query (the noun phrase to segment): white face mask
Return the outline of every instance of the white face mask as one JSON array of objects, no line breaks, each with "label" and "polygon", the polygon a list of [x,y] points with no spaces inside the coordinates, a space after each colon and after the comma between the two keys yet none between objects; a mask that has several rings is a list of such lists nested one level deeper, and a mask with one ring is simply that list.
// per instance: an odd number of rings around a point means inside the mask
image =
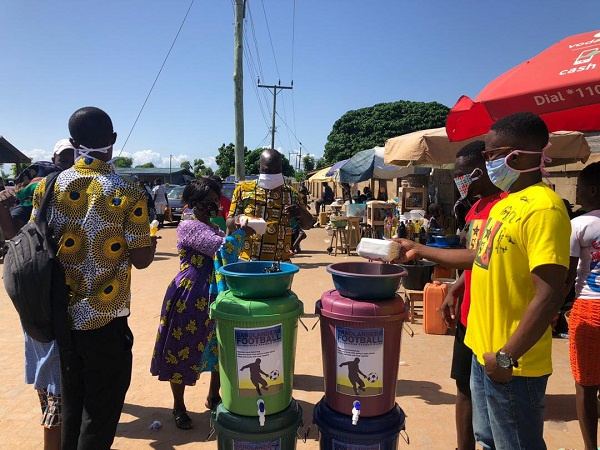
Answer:
[{"label": "white face mask", "polygon": [[[77,161],[82,158],[91,157],[93,158],[93,156],[88,155],[93,152],[103,153],[104,154],[108,152],[112,147],[112,145],[108,146],[94,149],[95,148],[88,148],[84,146],[80,146],[80,148],[76,150],[79,155],[76,160]],[[113,161],[117,158],[114,158],[110,160],[112,161]]]},{"label": "white face mask", "polygon": [[265,189],[271,190],[283,185],[284,183],[284,179],[282,173],[276,174],[260,174],[257,185]]}]

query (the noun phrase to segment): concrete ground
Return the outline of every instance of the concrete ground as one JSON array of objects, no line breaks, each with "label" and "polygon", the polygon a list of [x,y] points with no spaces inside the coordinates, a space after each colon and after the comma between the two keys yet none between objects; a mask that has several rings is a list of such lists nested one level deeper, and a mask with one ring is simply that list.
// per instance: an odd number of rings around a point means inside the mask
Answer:
[{"label": "concrete ground", "polygon": [[[194,424],[194,430],[186,431],[176,429],[171,413],[172,399],[168,383],[160,382],[149,374],[150,361],[165,289],[178,270],[178,265],[174,226],[158,231],[161,237],[154,263],[145,271],[133,270],[131,327],[135,337],[133,375],[113,447],[117,449],[216,449],[215,435],[207,439],[210,433],[209,413],[204,406],[209,375],[204,373],[195,387],[187,388],[186,402]],[[412,325],[414,336],[403,332],[396,401],[406,414],[406,430],[410,439],[410,446],[401,438],[399,448],[430,449],[454,449],[456,440],[454,418],[455,385],[449,376],[453,337],[424,334],[420,321]],[[360,258],[338,254],[336,258],[326,253],[329,238],[323,228],[308,230],[308,237],[302,244],[303,252],[292,260],[302,270],[294,277],[293,290],[304,303],[308,317],[302,319],[309,331],[299,325],[294,386],[294,397],[304,410],[304,434],[312,423],[312,408],[324,396],[319,326],[312,328],[317,320],[313,315],[315,303],[324,291],[334,288],[331,279],[324,267],[333,262]],[[42,449],[42,430],[39,424],[39,403],[32,387],[24,384],[23,338],[17,315],[3,288],[0,303],[0,315],[3,325],[0,330],[0,449]],[[575,408],[574,383],[570,374],[568,340],[555,339],[553,343],[554,374],[550,378],[546,399],[545,439],[549,449],[567,448],[583,449]],[[306,442],[298,442],[298,449],[319,449],[316,427],[312,424]],[[155,419],[163,423],[159,430],[149,430],[149,426]]]}]

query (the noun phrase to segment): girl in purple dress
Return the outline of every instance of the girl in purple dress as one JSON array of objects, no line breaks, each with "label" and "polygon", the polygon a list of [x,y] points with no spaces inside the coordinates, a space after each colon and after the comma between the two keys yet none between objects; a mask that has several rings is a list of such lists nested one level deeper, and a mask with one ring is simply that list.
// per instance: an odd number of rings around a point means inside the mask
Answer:
[{"label": "girl in purple dress", "polygon": [[[151,363],[151,373],[162,381],[169,381],[174,399],[173,413],[177,427],[189,430],[192,426],[192,422],[186,411],[184,399],[185,386],[194,386],[202,371],[211,371],[211,381],[208,394],[209,400],[219,396],[218,369],[214,364],[200,364],[206,357],[205,353],[216,355],[217,351],[213,337],[214,322],[209,319],[209,285],[214,276],[214,265],[213,258],[225,242],[224,234],[210,223],[210,218],[217,215],[220,195],[219,186],[212,180],[203,177],[188,184],[183,191],[182,200],[192,207],[197,220],[189,220],[181,221],[177,229],[178,247],[180,258],[180,271],[167,289],[163,303],[157,337]],[[241,229],[234,234],[244,233]]]}]

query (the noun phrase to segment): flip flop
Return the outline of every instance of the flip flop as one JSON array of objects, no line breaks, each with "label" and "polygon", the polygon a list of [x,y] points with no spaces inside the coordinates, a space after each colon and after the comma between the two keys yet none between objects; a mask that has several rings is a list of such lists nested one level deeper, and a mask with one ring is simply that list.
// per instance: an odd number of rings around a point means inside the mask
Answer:
[{"label": "flip flop", "polygon": [[193,424],[191,419],[187,413],[185,409],[173,409],[172,413],[174,417],[176,425],[179,429],[188,430],[192,428]]}]

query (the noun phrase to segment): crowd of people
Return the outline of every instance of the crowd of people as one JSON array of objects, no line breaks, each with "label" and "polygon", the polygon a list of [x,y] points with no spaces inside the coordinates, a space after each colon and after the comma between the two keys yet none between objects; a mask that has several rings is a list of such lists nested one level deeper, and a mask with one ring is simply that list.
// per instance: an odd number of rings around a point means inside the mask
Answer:
[{"label": "crowd of people", "polygon": [[[460,235],[464,249],[441,249],[398,238],[401,252],[396,264],[422,258],[462,270],[441,306],[443,319],[456,328],[450,376],[456,381],[456,428],[458,449],[491,448],[543,448],[544,398],[551,367],[552,323],[571,290],[575,298],[569,321],[570,361],[575,383],[576,409],[586,449],[597,449],[598,401],[600,379],[600,163],[589,164],[578,176],[576,201],[584,212],[571,220],[564,201],[544,182],[549,134],[543,119],[529,112],[507,116],[494,123],[484,141],[475,141],[463,147],[456,156],[454,178],[465,213]],[[52,162],[35,162],[17,178],[17,189],[0,191],[0,229],[8,240],[31,218],[35,218],[46,190],[46,175],[59,172],[46,215],[66,275],[69,331],[64,339],[41,344],[25,334],[25,370],[27,383],[33,384],[40,400],[45,449],[111,448],[131,376],[133,335],[128,325],[131,303],[131,267],[146,269],[153,261],[158,238],[149,236],[149,211],[154,207],[160,223],[169,200],[159,179],[150,195],[142,183],[123,180],[109,162],[117,136],[110,117],[99,108],[87,107],[75,111],[67,123],[71,137],[57,142]],[[178,270],[165,292],[160,312],[157,336],[149,366],[151,374],[169,383],[173,398],[173,418],[177,427],[186,430],[194,427],[185,403],[185,386],[194,386],[203,371],[211,374],[205,407],[212,410],[220,403],[216,330],[208,315],[210,303],[226,286],[217,269],[236,260],[286,261],[300,250],[300,244],[314,220],[307,207],[308,190],[304,186],[298,191],[284,181],[281,154],[272,148],[261,152],[259,179],[238,183],[230,203],[222,194],[219,178],[201,177],[185,186],[182,199],[196,220],[182,220],[177,227]],[[317,202],[317,212],[334,197],[332,189],[324,182],[323,196]],[[264,232],[256,233],[249,221],[258,218],[268,223]],[[367,188],[355,200],[374,198]],[[441,220],[439,210],[431,209],[431,220]],[[379,189],[378,198],[387,198],[387,191]]]}]

